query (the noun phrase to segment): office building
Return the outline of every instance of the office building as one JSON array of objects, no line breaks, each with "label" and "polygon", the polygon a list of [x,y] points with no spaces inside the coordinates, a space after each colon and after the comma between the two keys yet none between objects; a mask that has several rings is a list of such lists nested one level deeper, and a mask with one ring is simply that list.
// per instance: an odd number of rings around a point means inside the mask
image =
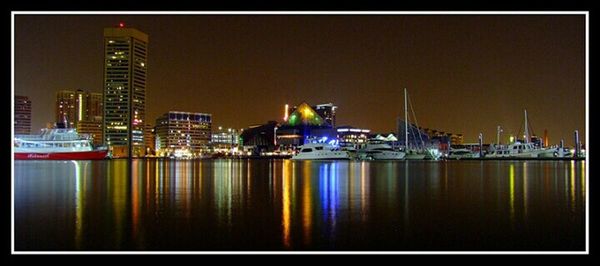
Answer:
[{"label": "office building", "polygon": [[208,146],[211,140],[212,114],[171,111],[156,119],[156,148],[157,154],[165,156],[177,153],[182,153],[189,154],[193,156],[198,155],[203,152],[208,151]]},{"label": "office building", "polygon": [[96,145],[102,145],[103,143],[103,138],[102,121],[101,116],[99,119],[91,120],[83,120],[78,122],[77,125],[77,132],[82,135],[86,135],[90,136],[93,140],[93,144]]},{"label": "office building", "polygon": [[90,121],[92,122],[102,120],[102,94],[100,93],[89,92],[79,89],[75,90],[60,90],[56,93],[55,114],[55,122],[67,122],[66,126],[70,128],[79,128],[77,124],[81,121]]},{"label": "office building", "polygon": [[103,125],[105,141],[111,149],[114,157],[129,157],[129,147],[133,157],[140,156],[145,154],[144,140],[146,80],[147,68],[147,57],[148,35],[134,28],[127,28],[122,23],[117,27],[104,29],[104,102],[103,109],[104,125]]},{"label": "office building", "polygon": [[211,138],[211,145],[215,151],[222,151],[233,150],[237,148],[239,144],[239,133],[237,129],[231,128],[224,128],[220,126],[216,128],[218,129],[212,131]]},{"label": "office building", "polygon": [[149,124],[145,125],[144,135],[144,139],[146,150],[146,155],[153,155],[155,154],[156,146],[156,142],[155,127]]},{"label": "office building", "polygon": [[14,135],[20,134],[24,134],[26,135],[31,134],[31,102],[27,96],[15,96],[14,101]]},{"label": "office building", "polygon": [[69,128],[77,128],[78,121],[86,120],[87,98],[87,93],[80,89],[75,90],[59,90],[56,94],[55,118],[55,122],[66,122],[65,126]]}]

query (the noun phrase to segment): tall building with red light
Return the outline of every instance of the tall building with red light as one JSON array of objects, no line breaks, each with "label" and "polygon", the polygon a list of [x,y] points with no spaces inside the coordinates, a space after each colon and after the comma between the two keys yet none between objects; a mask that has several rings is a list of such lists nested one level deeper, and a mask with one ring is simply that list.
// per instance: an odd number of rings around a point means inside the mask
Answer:
[{"label": "tall building with red light", "polygon": [[147,57],[148,35],[134,28],[128,28],[121,22],[118,27],[104,28],[104,89],[103,93],[104,103],[103,108],[104,112],[103,119],[104,143],[110,146],[114,157],[128,157],[131,151],[132,157],[143,156],[145,152],[144,138],[145,112],[145,100],[147,65]]}]

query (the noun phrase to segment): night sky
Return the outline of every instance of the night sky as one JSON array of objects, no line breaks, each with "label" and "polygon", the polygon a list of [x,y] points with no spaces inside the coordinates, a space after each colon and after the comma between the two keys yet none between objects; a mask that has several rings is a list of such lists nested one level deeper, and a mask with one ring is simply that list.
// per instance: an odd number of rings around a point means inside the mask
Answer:
[{"label": "night sky", "polygon": [[368,128],[375,132],[395,132],[397,115],[403,115],[403,88],[407,87],[420,126],[464,135],[465,142],[476,142],[478,133],[484,132],[484,143],[495,142],[497,125],[502,125],[506,137],[523,129],[523,110],[527,108],[533,132],[541,136],[547,128],[550,144],[556,144],[563,138],[568,146],[573,144],[573,130],[578,129],[585,140],[585,16],[540,16],[376,15],[360,16],[338,15],[317,15],[155,16],[42,16],[20,15],[15,17],[15,94],[29,96],[33,103],[32,131],[36,132],[54,119],[55,92],[61,89],[82,89],[101,93],[103,86],[103,28],[117,26],[120,21],[149,34],[146,121],[154,124],[157,117],[170,110],[213,113],[213,126],[241,128],[271,120],[282,121],[284,104],[296,105],[304,101],[312,105],[331,102],[338,106],[337,124]]}]

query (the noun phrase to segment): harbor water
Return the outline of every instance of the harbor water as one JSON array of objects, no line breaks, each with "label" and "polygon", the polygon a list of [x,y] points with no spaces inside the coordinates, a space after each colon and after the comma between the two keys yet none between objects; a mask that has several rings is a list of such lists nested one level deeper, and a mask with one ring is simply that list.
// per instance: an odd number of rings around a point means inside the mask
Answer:
[{"label": "harbor water", "polygon": [[93,161],[14,161],[14,251],[584,251],[586,240],[586,161],[308,161],[245,159],[176,160],[151,159],[126,160],[117,159]]}]

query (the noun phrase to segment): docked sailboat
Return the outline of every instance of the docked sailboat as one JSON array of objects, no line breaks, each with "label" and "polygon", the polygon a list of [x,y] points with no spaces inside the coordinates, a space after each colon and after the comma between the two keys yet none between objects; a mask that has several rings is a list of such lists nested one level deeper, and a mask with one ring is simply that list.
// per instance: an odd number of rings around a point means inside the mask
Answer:
[{"label": "docked sailboat", "polygon": [[[424,141],[422,140],[420,132],[415,133],[419,135],[420,143],[421,145],[416,144],[416,147],[410,147],[409,142],[408,134],[409,129],[408,116],[408,96],[406,88],[404,90],[404,110],[405,116],[404,121],[405,125],[404,130],[405,135],[404,142],[405,146],[404,149],[405,155],[405,159],[410,160],[421,160],[425,159],[434,160],[438,160],[442,155],[437,149],[425,147]],[[416,143],[416,136],[415,141]],[[414,116],[414,110],[413,113]]]}]

